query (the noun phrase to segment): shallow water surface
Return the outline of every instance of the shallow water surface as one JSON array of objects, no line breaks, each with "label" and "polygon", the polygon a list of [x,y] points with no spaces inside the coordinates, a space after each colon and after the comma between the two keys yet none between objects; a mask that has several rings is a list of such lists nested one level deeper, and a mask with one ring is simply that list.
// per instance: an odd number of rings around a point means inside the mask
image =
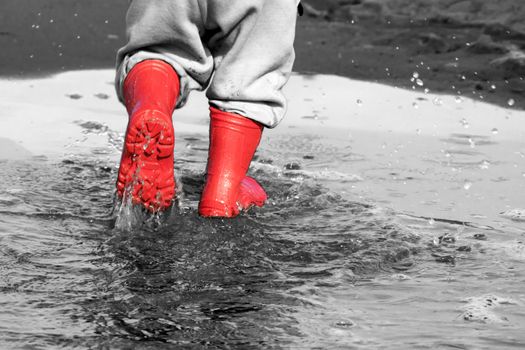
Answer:
[{"label": "shallow water surface", "polygon": [[161,216],[151,217],[132,207],[115,205],[113,192],[124,127],[123,110],[113,96],[112,71],[69,72],[50,79],[23,81],[0,81],[0,89],[7,98],[0,118],[0,349],[108,349],[223,348],[246,349],[286,348],[351,349],[484,349],[525,347],[524,239],[525,213],[523,202],[525,159],[523,112],[511,111],[466,99],[411,92],[330,76],[293,76],[287,88],[290,99],[290,113],[277,130],[267,130],[250,171],[269,192],[269,204],[232,220],[201,219],[196,212],[207,154],[207,101],[197,94],[189,105],[175,114],[176,140],[175,166],[180,190],[177,206]]},{"label": "shallow water surface", "polygon": [[[269,192],[269,204],[233,220],[200,219],[195,210],[203,181],[207,142],[201,135],[187,135],[178,139],[176,167],[181,191],[178,205],[162,216],[150,218],[136,209],[115,205],[112,195],[116,174],[114,151],[115,134],[109,133],[107,149],[93,148],[89,154],[69,154],[57,159],[2,160],[0,168],[0,348],[99,348],[103,349],[226,348],[248,349],[287,348],[375,349],[380,348],[448,348],[471,349],[517,348],[525,347],[524,270],[525,247],[518,223],[494,227],[482,223],[433,218],[398,212],[357,196],[352,187],[364,179],[347,171],[347,167],[367,160],[332,139],[328,144],[316,136],[285,136],[261,149],[251,170]],[[370,177],[389,173],[378,171],[361,173]]]}]

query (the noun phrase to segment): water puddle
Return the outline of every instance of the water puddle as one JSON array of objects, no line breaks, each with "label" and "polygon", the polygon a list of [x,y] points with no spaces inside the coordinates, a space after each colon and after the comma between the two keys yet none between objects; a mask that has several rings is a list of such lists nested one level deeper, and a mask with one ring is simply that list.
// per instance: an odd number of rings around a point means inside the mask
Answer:
[{"label": "water puddle", "polygon": [[[0,218],[1,242],[0,279],[2,315],[0,319],[1,347],[12,348],[27,346],[120,348],[143,347],[154,349],[168,346],[234,348],[374,348],[386,346],[489,348],[503,343],[524,346],[521,330],[525,320],[522,306],[525,250],[521,237],[489,226],[401,214],[329,189],[335,178],[311,169],[307,172],[290,166],[277,152],[261,155],[252,170],[272,198],[268,205],[234,220],[208,220],[200,218],[195,210],[203,182],[202,169],[206,152],[199,137],[187,136],[180,159],[195,161],[177,171],[182,190],[178,206],[160,217],[150,218],[135,209],[117,207],[112,196],[116,173],[115,164],[92,156],[70,156],[62,160],[4,161],[0,171]],[[324,153],[321,145],[310,142],[316,150],[304,149],[300,142],[291,138],[285,142],[297,149],[296,159],[321,163],[320,154],[345,154],[340,148]],[[360,181],[352,177],[345,185]],[[315,159],[304,157],[315,153]],[[270,165],[264,158],[275,160]]]}]

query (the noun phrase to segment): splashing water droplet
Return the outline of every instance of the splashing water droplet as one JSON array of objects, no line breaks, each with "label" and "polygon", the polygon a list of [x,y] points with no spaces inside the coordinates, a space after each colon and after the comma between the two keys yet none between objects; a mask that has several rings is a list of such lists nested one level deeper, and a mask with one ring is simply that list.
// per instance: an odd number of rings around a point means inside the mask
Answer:
[{"label": "splashing water droplet", "polygon": [[471,148],[475,148],[476,146],[475,141],[473,139],[469,138],[468,141],[470,145]]},{"label": "splashing water droplet", "polygon": [[489,168],[491,164],[489,161],[485,160],[483,160],[479,165],[480,169],[481,169],[485,170]]},{"label": "splashing water droplet", "polygon": [[495,135],[499,133],[499,130],[497,128],[493,128],[491,131],[493,135],[494,134]]},{"label": "splashing water droplet", "polygon": [[412,105],[413,108],[418,109],[419,107],[419,105],[415,102],[413,102]]},{"label": "splashing water droplet", "polygon": [[438,97],[437,97],[433,99],[433,104],[437,106],[441,106],[443,103],[442,99]]},{"label": "splashing water droplet", "polygon": [[515,100],[511,98],[511,99],[508,100],[507,103],[509,106],[514,106],[515,104]]},{"label": "splashing water droplet", "polygon": [[427,88],[425,88],[424,91],[425,94],[427,94],[431,91]]},{"label": "splashing water droplet", "polygon": [[414,79],[418,79],[419,77],[419,73],[417,72],[413,72],[412,76]]},{"label": "splashing water droplet", "polygon": [[496,85],[494,84],[493,83],[490,87],[491,90],[496,90]]},{"label": "splashing water droplet", "polygon": [[416,79],[416,84],[419,86],[423,86],[424,84],[423,80],[419,79]]},{"label": "splashing water droplet", "polygon": [[416,129],[417,136],[418,135],[422,134],[421,133],[421,129]]},{"label": "splashing water droplet", "polygon": [[431,217],[428,221],[429,225],[434,225],[435,224],[435,220],[432,218]]},{"label": "splashing water droplet", "polygon": [[469,128],[470,125],[469,125],[468,121],[464,118],[460,120],[460,124],[466,129]]},{"label": "splashing water droplet", "polygon": [[472,186],[472,182],[471,182],[467,180],[466,180],[463,185],[463,187],[465,190],[469,190]]},{"label": "splashing water droplet", "polygon": [[363,105],[363,101],[361,99],[357,99],[356,102],[359,107],[361,107]]},{"label": "splashing water droplet", "polygon": [[460,96],[456,96],[455,98],[455,102],[457,103],[461,103],[463,102],[463,98]]}]

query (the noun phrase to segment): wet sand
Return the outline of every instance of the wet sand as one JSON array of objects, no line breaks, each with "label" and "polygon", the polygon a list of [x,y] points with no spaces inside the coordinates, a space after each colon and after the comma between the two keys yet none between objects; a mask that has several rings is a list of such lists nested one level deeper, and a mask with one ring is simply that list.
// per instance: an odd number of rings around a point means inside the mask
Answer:
[{"label": "wet sand", "polygon": [[[405,2],[401,0],[340,2],[334,1],[306,0],[306,14],[299,19],[296,44],[297,56],[295,71],[341,75],[356,79],[382,83],[422,91],[427,88],[432,92],[458,94],[517,109],[525,108],[523,76],[525,72],[522,48],[525,41],[524,29],[519,19],[522,7],[517,0],[505,1],[497,6],[479,0],[465,1]],[[0,58],[0,76],[22,77],[40,75],[62,71],[113,66],[115,53],[125,40],[124,20],[128,0],[116,0],[111,2],[54,0],[43,3],[37,0],[4,0],[0,17],[0,45],[6,48]]]}]

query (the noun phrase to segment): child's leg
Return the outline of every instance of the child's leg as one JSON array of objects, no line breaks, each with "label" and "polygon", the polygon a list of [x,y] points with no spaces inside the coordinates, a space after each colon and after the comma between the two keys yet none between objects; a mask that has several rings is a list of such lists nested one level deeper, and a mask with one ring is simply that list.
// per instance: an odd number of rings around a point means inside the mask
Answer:
[{"label": "child's leg", "polygon": [[229,217],[237,215],[240,209],[245,209],[252,205],[262,205],[266,197],[263,189],[252,179],[245,175],[260,140],[263,127],[275,127],[283,117],[286,109],[286,100],[281,91],[290,75],[294,59],[293,45],[297,12],[297,0],[232,0],[226,1],[217,0],[209,2],[208,13],[222,31],[211,37],[207,44],[214,56],[216,68],[215,75],[207,93],[211,106],[210,147],[207,171],[207,181],[201,199],[199,211],[202,216]]},{"label": "child's leg", "polygon": [[126,46],[119,51],[118,58],[117,91],[121,100],[126,106],[130,117],[122,156],[117,185],[117,192],[121,198],[128,192],[135,204],[141,203],[150,210],[157,210],[169,207],[175,194],[173,163],[174,134],[171,117],[176,105],[182,106],[191,90],[201,89],[207,84],[212,72],[213,62],[210,53],[203,47],[199,33],[202,24],[199,20],[199,6],[193,0],[133,0],[127,16],[128,26],[127,30],[129,40]]}]

